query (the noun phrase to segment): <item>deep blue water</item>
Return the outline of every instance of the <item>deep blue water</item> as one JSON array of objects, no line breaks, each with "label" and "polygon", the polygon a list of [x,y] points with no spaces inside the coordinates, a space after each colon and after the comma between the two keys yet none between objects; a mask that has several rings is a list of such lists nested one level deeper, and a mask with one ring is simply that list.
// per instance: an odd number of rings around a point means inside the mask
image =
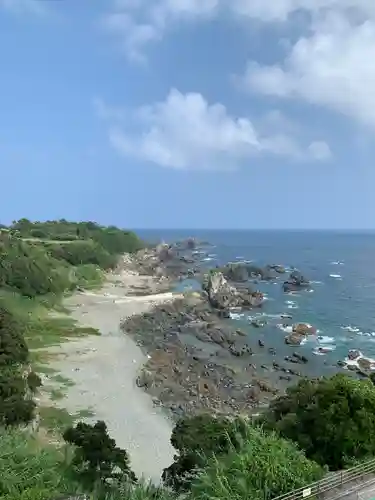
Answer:
[{"label": "deep blue water", "polygon": [[[283,313],[293,314],[293,320],[288,323],[309,322],[319,329],[319,335],[326,337],[333,337],[333,342],[326,338],[319,342],[316,337],[312,337],[301,349],[310,353],[318,346],[327,342],[334,350],[325,356],[315,356],[326,363],[345,358],[349,349],[359,349],[364,355],[375,358],[375,233],[343,233],[308,231],[210,231],[142,230],[137,232],[149,241],[174,241],[191,236],[213,243],[214,247],[211,251],[216,256],[208,263],[214,265],[242,259],[252,260],[257,264],[264,265],[270,263],[297,267],[312,283],[313,292],[301,292],[294,296],[284,294],[281,289],[282,276],[279,283],[260,283],[256,287],[267,294],[269,299],[265,303],[261,313],[270,315],[269,324],[262,334],[271,342],[281,346],[284,342],[285,333],[275,325],[287,322],[271,316]],[[247,317],[242,317],[236,321],[258,335],[259,330],[250,326]],[[340,279],[329,275],[341,275]],[[342,265],[332,264],[341,261]]]}]

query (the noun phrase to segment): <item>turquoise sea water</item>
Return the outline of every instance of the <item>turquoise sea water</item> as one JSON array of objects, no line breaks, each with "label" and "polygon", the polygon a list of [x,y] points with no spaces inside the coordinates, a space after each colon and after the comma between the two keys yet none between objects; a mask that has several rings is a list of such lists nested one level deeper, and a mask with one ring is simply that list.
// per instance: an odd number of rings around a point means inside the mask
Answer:
[{"label": "turquoise sea water", "polygon": [[[280,264],[297,268],[312,281],[312,291],[289,296],[281,291],[282,276],[277,283],[260,283],[255,286],[265,293],[268,299],[259,313],[265,315],[269,325],[262,329],[255,329],[250,326],[247,315],[233,316],[239,327],[244,328],[258,338],[263,338],[268,344],[279,348],[288,355],[288,347],[284,345],[285,332],[280,328],[283,323],[307,322],[319,329],[318,335],[323,338],[311,337],[299,350],[310,354],[310,358],[316,367],[335,364],[339,359],[344,359],[350,349],[358,349],[366,356],[375,358],[375,233],[357,233],[304,231],[193,231],[160,230],[146,231],[138,231],[143,237],[153,241],[159,240],[174,241],[191,236],[210,242],[215,246],[208,251],[212,254],[212,260],[204,263],[213,266],[236,260],[252,260],[257,264]],[[311,356],[319,346],[328,346],[333,350],[327,354]],[[279,319],[281,313],[292,314],[293,320]]]}]

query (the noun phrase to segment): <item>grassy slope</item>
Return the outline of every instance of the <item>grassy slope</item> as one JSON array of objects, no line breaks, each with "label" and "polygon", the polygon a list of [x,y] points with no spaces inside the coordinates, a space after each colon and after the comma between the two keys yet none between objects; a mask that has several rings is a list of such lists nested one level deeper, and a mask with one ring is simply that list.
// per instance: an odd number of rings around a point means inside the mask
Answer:
[{"label": "grassy slope", "polygon": [[[60,376],[47,366],[48,354],[38,349],[57,344],[70,338],[99,333],[95,329],[78,327],[73,319],[68,317],[61,303],[61,297],[79,287],[90,288],[100,286],[104,278],[104,271],[116,264],[117,253],[137,250],[142,244],[135,235],[113,228],[109,231],[91,223],[69,223],[59,222],[16,224],[8,230],[0,231],[0,306],[11,312],[24,326],[24,335],[30,351],[30,361],[34,370],[40,373],[48,373],[50,380],[55,383],[51,389],[51,398],[56,400],[61,398],[71,381]],[[64,473],[65,455],[59,447],[40,446],[40,441],[19,430],[5,430],[0,428],[0,498],[8,500],[27,499],[39,500],[51,498],[51,494],[76,490],[77,486],[70,483]],[[52,430],[58,433],[75,421],[90,415],[89,409],[73,416],[63,409],[52,407],[41,407],[40,412],[41,422],[47,431]],[[39,237],[35,236],[35,230],[39,231]]]}]

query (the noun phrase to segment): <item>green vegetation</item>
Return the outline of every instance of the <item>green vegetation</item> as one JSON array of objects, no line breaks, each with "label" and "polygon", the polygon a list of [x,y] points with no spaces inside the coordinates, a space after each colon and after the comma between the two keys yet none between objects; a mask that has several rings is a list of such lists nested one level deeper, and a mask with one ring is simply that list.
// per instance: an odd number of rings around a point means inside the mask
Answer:
[{"label": "green vegetation", "polygon": [[372,382],[368,380],[358,380],[342,374],[338,374],[330,378],[323,378],[319,380],[303,380],[296,386],[288,389],[285,397],[278,398],[271,404],[264,421],[266,427],[277,431],[284,437],[295,441],[305,452],[307,456],[319,463],[328,465],[331,470],[339,470],[358,461],[375,456],[375,391]]},{"label": "green vegetation", "polygon": [[127,452],[117,447],[115,441],[109,437],[106,425],[103,421],[98,421],[94,426],[80,422],[74,427],[70,427],[64,432],[63,436],[66,442],[75,446],[74,454],[70,465],[74,474],[77,478],[89,491],[98,487],[108,487],[115,480],[128,480],[132,482],[136,482],[137,478],[130,468],[129,459]]},{"label": "green vegetation", "polygon": [[5,230],[0,231],[0,288],[13,290],[25,296],[34,297],[49,294],[59,294],[77,287],[86,287],[92,284],[101,284],[103,277],[102,271],[115,267],[118,254],[126,252],[133,252],[142,248],[143,244],[134,233],[121,230],[112,226],[104,227],[92,222],[75,223],[66,221],[31,222],[26,219],[22,219]]},{"label": "green vegetation", "polygon": [[[48,359],[48,353],[37,349],[59,343],[73,337],[98,333],[95,329],[78,327],[67,315],[60,302],[63,295],[79,287],[90,288],[103,283],[104,271],[115,267],[119,253],[135,251],[144,246],[135,234],[112,227],[106,228],[94,223],[72,223],[65,221],[31,222],[23,218],[9,227],[1,226],[0,231],[0,485],[0,499],[36,499],[49,498],[52,492],[61,493],[66,491],[65,464],[58,449],[36,449],[38,443],[18,428],[34,420],[36,406],[33,397],[41,382],[40,378],[30,367],[41,373],[53,374],[54,382],[67,387],[71,381],[61,381],[51,368],[44,364]],[[78,419],[92,416],[92,412],[88,409],[72,415],[62,408],[42,406],[39,410],[40,422],[45,430],[53,435],[61,434]],[[52,400],[61,399],[65,392],[57,386],[50,386],[50,396]]]},{"label": "green vegetation", "polygon": [[236,500],[247,499],[269,500],[290,491],[304,486],[323,477],[324,471],[319,465],[307,459],[301,451],[292,443],[281,439],[275,434],[268,434],[261,430],[247,426],[246,435],[240,445],[231,449],[227,454],[219,458],[215,456],[210,459],[203,471],[193,482],[191,490],[192,498],[196,500],[206,500],[215,498]]},{"label": "green vegetation", "polygon": [[119,449],[109,435],[104,421],[91,425],[78,420],[94,416],[89,408],[71,416],[64,408],[42,406],[38,409],[43,432],[33,435],[24,427],[33,419],[35,411],[34,395],[41,382],[31,368],[50,375],[49,393],[52,400],[58,401],[72,382],[57,373],[47,365],[48,353],[39,350],[76,336],[99,333],[95,330],[79,327],[64,314],[60,297],[76,288],[98,286],[102,281],[104,271],[115,267],[118,253],[135,251],[143,245],[135,234],[112,227],[106,228],[92,222],[72,223],[64,220],[33,223],[23,218],[8,228],[0,227],[0,498],[6,500],[46,500],[63,494],[90,493],[92,500],[175,500],[182,498],[189,500],[268,500],[296,488],[302,487],[324,476],[328,470],[337,470],[375,456],[375,378],[365,381],[342,375],[316,380],[303,380],[284,395],[276,399],[258,420],[235,417],[229,418],[204,415],[183,418],[176,424],[170,439],[177,452],[174,461],[163,473],[163,485],[157,488],[136,479],[126,450]]}]

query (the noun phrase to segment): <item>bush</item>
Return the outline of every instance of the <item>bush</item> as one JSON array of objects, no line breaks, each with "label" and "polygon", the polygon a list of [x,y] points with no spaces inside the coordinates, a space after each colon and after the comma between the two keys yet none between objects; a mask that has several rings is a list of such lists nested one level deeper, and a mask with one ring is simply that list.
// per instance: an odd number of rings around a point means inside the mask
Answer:
[{"label": "bush", "polygon": [[[111,255],[123,253],[127,252],[131,253],[143,248],[144,244],[134,232],[122,230],[114,226],[105,227],[93,222],[70,222],[63,219],[58,221],[32,222],[26,219],[21,219],[20,221],[14,222],[10,229],[19,233],[23,237],[29,237],[36,234],[42,235],[46,239],[60,241],[87,240],[92,240],[101,246]],[[34,232],[39,230],[39,233]]]},{"label": "bush", "polygon": [[192,480],[200,469],[205,466],[208,457],[214,455],[219,456],[226,453],[234,447],[236,449],[246,433],[247,424],[241,419],[230,419],[222,417],[215,417],[207,414],[196,416],[183,418],[178,421],[173,430],[171,438],[171,443],[179,453],[175,458],[175,462],[169,467],[165,469],[162,476],[164,483],[177,491],[182,491],[188,489]]},{"label": "bush", "polygon": [[288,389],[286,395],[273,401],[265,415],[264,424],[267,428],[276,430],[284,437],[295,441],[305,452],[308,457],[323,465],[327,464],[331,470],[338,470],[350,465],[355,461],[374,456],[375,452],[375,393],[372,382],[368,380],[358,380],[344,374],[338,374],[330,378],[324,378],[317,380],[303,380],[296,386]]},{"label": "bush", "polygon": [[198,500],[224,499],[237,500],[249,499],[256,500],[269,500],[297,488],[303,487],[323,476],[324,470],[316,463],[307,459],[301,451],[293,444],[280,438],[274,433],[268,434],[261,430],[249,426],[239,450],[232,448],[228,454],[211,458],[202,473],[193,481],[191,491],[191,499]]},{"label": "bush", "polygon": [[20,363],[20,364],[25,363],[28,359],[28,350],[24,336],[24,327],[21,321],[15,318],[15,316],[7,309],[5,305],[0,303],[0,369],[3,369],[4,366],[8,366]]},{"label": "bush", "polygon": [[77,241],[69,243],[63,243],[56,245],[55,244],[50,246],[50,252],[53,257],[57,259],[62,259],[66,261],[71,265],[76,266],[86,264],[90,264],[95,265],[103,269],[107,269],[115,267],[118,258],[114,255],[110,255],[103,247],[96,243],[88,240],[89,241]]},{"label": "bush", "polygon": [[87,487],[92,488],[96,485],[104,485],[108,484],[108,480],[125,478],[133,482],[137,480],[130,468],[128,455],[126,451],[116,447],[116,443],[108,434],[106,424],[102,421],[98,421],[94,426],[80,422],[75,427],[71,427],[66,430],[63,435],[65,441],[75,446],[75,451],[72,463],[74,473]]},{"label": "bush", "polygon": [[44,248],[35,244],[22,241],[16,237],[8,236],[0,241],[0,287],[12,288],[17,290],[23,295],[30,297],[50,293],[60,293],[69,287],[69,279],[66,267],[62,266],[60,262],[47,253]]}]

